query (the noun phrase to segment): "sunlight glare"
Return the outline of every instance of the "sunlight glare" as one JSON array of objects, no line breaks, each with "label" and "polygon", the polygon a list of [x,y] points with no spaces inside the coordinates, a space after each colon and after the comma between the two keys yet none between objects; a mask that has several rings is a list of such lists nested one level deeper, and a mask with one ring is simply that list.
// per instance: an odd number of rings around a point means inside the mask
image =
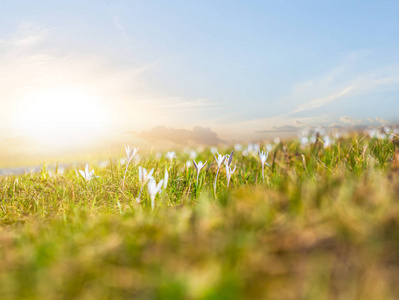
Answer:
[{"label": "sunlight glare", "polygon": [[105,112],[102,108],[99,98],[87,91],[81,89],[71,88],[55,88],[25,93],[21,100],[18,111],[16,115],[16,124],[20,132],[34,139],[46,142],[60,143],[60,141],[71,142],[77,142],[85,140],[94,134],[101,133],[106,124],[106,117]]}]

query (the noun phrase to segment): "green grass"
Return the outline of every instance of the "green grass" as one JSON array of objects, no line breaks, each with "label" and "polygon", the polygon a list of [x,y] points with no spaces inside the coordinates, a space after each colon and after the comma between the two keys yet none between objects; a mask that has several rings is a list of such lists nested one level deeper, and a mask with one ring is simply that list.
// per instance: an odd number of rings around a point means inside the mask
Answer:
[{"label": "green grass", "polygon": [[[186,168],[187,154],[177,153],[178,158],[173,162],[150,155],[131,165],[124,180],[124,166],[112,162],[106,169],[93,166],[99,178],[86,182],[71,169],[62,174],[51,175],[45,168],[38,174],[0,178],[0,299],[319,299],[399,299],[399,293],[399,161],[395,158],[397,140],[381,140],[355,135],[341,140],[325,149],[321,140],[304,148],[295,140],[276,144],[269,156],[266,178],[263,182],[259,159],[236,152],[232,163],[238,166],[227,191],[225,170],[221,170],[215,198],[213,187],[216,168],[209,150],[200,153],[198,160],[208,160],[208,165],[202,170],[199,186],[195,183],[196,173],[193,167]],[[169,172],[169,186],[158,196],[153,210],[145,187],[140,205],[135,200],[139,193],[138,166],[155,169],[154,176],[158,181],[163,178],[165,167]],[[232,149],[224,149],[222,153],[229,153]]]}]

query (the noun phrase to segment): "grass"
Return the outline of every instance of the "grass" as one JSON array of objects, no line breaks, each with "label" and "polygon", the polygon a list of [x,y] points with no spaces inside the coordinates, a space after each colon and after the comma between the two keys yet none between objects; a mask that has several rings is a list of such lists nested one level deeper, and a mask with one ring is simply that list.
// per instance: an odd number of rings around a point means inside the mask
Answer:
[{"label": "grass", "polygon": [[[399,164],[397,152],[397,139],[373,139],[357,134],[340,139],[326,149],[321,139],[303,148],[295,139],[274,145],[269,157],[263,182],[259,159],[236,150],[233,161],[237,168],[227,190],[225,169],[220,171],[215,198],[213,187],[216,167],[209,150],[201,151],[197,160],[208,161],[197,186],[195,169],[185,167],[189,154],[179,153],[173,162],[150,154],[130,166],[124,179],[124,166],[111,161],[109,167],[92,166],[99,178],[86,182],[71,168],[63,174],[50,174],[44,166],[42,173],[0,178],[0,299],[322,299],[399,299],[399,257]],[[139,193],[138,166],[153,169],[157,182],[164,177],[165,167],[169,172],[169,186],[157,197],[154,211],[145,187],[140,205],[135,200]],[[231,149],[224,149],[223,153],[230,153]]]}]

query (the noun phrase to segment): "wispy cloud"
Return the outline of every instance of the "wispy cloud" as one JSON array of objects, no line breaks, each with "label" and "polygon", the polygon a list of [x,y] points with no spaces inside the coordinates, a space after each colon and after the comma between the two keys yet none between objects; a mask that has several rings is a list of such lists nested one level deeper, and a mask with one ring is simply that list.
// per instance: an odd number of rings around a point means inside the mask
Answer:
[{"label": "wispy cloud", "polygon": [[113,15],[112,18],[113,23],[118,30],[127,41],[131,41],[131,37],[128,34],[120,19],[117,15]]},{"label": "wispy cloud", "polygon": [[388,122],[388,120],[382,118],[376,117],[375,120],[381,124],[387,124]]},{"label": "wispy cloud", "polygon": [[[387,123],[386,119],[374,118],[387,112],[387,107],[381,107],[381,111],[365,108],[363,103],[358,101],[360,96],[382,93],[386,91],[399,90],[399,65],[392,64],[387,66],[360,72],[356,71],[356,66],[361,65],[367,57],[368,53],[363,52],[359,55],[352,55],[339,66],[321,75],[295,85],[289,95],[281,99],[276,100],[276,104],[284,103],[285,113],[270,117],[234,122],[234,128],[243,136],[245,130],[265,134],[277,134],[294,133],[298,127],[320,125],[327,126],[332,123],[336,123],[340,126],[360,126],[364,123],[359,117],[358,111],[362,110],[361,118],[366,119],[367,117],[380,123]],[[355,118],[344,115],[349,106],[357,117]],[[378,102],[380,98],[376,97],[374,101]]]},{"label": "wispy cloud", "polygon": [[204,98],[195,99],[191,100],[180,97],[165,97],[158,95],[146,95],[137,97],[133,100],[137,103],[141,103],[146,104],[151,103],[155,108],[165,110],[163,109],[170,110],[185,110],[198,109],[217,108],[216,104],[208,99]]},{"label": "wispy cloud", "polygon": [[308,102],[302,104],[296,109],[289,114],[292,115],[296,113],[314,109],[321,107],[325,105],[343,97],[347,95],[353,90],[355,89],[355,86],[348,86],[341,91],[337,93],[332,94],[325,97],[319,98],[314,99]]},{"label": "wispy cloud", "polygon": [[343,116],[339,118],[339,121],[345,124],[353,124],[362,122],[362,120],[361,119],[357,119],[357,120],[349,116]]},{"label": "wispy cloud", "polygon": [[[357,96],[390,90],[399,90],[399,65],[395,64],[365,71],[360,72],[356,72],[357,60],[355,55],[351,55],[350,58],[339,66],[322,75],[303,82],[294,86],[292,92],[286,99],[287,102],[297,107],[284,116],[300,113],[307,115],[312,115],[312,111],[338,101],[339,100],[345,98],[347,103],[351,101]],[[362,51],[359,60],[365,59]],[[339,106],[335,107],[339,110]]]}]

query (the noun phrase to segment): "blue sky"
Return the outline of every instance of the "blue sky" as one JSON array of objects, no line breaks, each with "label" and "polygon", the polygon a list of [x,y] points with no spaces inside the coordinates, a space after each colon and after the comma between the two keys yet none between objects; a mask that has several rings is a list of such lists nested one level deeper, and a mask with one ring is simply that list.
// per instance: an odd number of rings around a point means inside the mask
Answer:
[{"label": "blue sky", "polygon": [[382,123],[398,121],[399,101],[399,36],[399,1],[131,1],[31,1],[5,0],[0,6],[0,95],[0,125],[7,129],[22,128],[8,118],[17,119],[23,100],[33,102],[39,97],[24,96],[27,89],[39,95],[44,90],[65,87],[84,90],[95,98],[91,103],[102,109],[102,115],[110,132],[141,131],[160,125],[177,128],[209,127],[227,139],[263,138],[262,131],[274,131],[285,126],[342,125],[366,124],[376,126]]}]

